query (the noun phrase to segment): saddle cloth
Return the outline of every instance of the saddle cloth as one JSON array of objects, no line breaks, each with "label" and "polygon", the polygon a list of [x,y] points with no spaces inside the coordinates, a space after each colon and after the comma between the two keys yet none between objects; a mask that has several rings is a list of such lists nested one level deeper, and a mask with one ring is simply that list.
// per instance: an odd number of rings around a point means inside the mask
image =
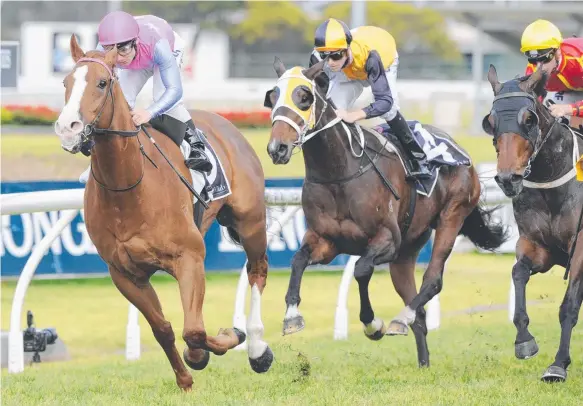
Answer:
[{"label": "saddle cloth", "polygon": [[[416,180],[416,189],[418,194],[430,197],[438,180],[440,168],[443,166],[458,166],[463,165],[468,166],[472,165],[471,158],[454,143],[449,139],[432,133],[425,129],[420,122],[413,120],[407,122],[414,136],[415,141],[424,151],[427,157],[427,167],[432,175],[429,179]],[[390,140],[395,138],[391,130],[389,125],[385,123],[373,127],[373,133],[379,140],[386,150],[396,153],[399,157],[401,162],[404,166],[403,158],[400,151]]]},{"label": "saddle cloth", "polygon": [[[206,202],[213,201],[229,196],[231,193],[230,183],[226,175],[222,164],[203,132],[196,127],[205,145],[205,151],[213,167],[211,171],[208,175],[197,171],[190,170],[193,181],[193,187]],[[185,159],[190,156],[191,148],[189,143],[183,139],[180,148]],[[196,199],[193,195],[193,202],[196,203]]]}]

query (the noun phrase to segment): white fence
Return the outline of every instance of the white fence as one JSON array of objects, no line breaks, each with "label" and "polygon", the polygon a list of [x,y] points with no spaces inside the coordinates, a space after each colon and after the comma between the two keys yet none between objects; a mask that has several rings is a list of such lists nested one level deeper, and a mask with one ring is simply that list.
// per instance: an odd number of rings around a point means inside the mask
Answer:
[{"label": "white fence", "polygon": [[[49,191],[7,194],[2,195],[0,201],[0,211],[2,215],[18,214],[33,212],[62,210],[61,217],[53,227],[44,237],[31,254],[19,278],[12,303],[9,337],[8,366],[10,374],[24,371],[23,342],[21,323],[23,305],[27,290],[39,263],[53,242],[83,207],[84,189],[69,189]],[[265,200],[268,205],[289,206],[271,226],[267,233],[269,238],[280,233],[282,228],[301,208],[301,188],[267,188],[265,194]],[[359,257],[353,256],[349,260],[344,269],[338,293],[333,337],[338,340],[348,338],[348,292],[354,271],[354,266]],[[139,359],[141,350],[140,345],[139,312],[131,303],[129,309],[126,336],[126,359],[131,360]],[[245,302],[248,283],[245,264],[241,271],[236,293],[233,325],[246,332]],[[512,215],[508,218],[508,212],[512,213],[511,205],[501,200],[500,191],[490,183],[486,182],[486,198],[489,202],[498,201],[505,203],[501,214],[505,223],[515,227]],[[429,330],[438,328],[440,323],[440,313],[439,294],[427,304],[427,326]],[[509,296],[509,317],[511,321],[514,307],[513,285],[511,281],[511,288]],[[513,252],[516,237],[514,234],[512,239],[503,250]],[[491,165],[485,165],[477,169],[483,173],[491,170]],[[243,349],[247,345],[244,343],[236,348]]]},{"label": "white fence", "polygon": [[[0,202],[2,215],[20,214],[30,212],[62,210],[61,217],[33,250],[18,280],[11,309],[8,357],[8,373],[18,373],[24,371],[23,340],[21,322],[23,305],[27,290],[38,265],[52,243],[83,207],[84,189],[63,190],[7,194],[2,195]],[[269,238],[280,233],[281,229],[301,208],[301,189],[293,188],[267,188],[265,195],[267,205],[290,205],[271,226],[267,232]],[[354,270],[354,265],[358,257],[351,257],[344,270],[339,288],[334,327],[334,339],[346,339],[348,335],[348,311],[347,307],[348,293]],[[139,312],[131,303],[128,312],[128,321],[126,333],[126,359],[131,360],[139,359],[141,351],[140,344]],[[243,265],[236,293],[233,325],[246,332],[245,298],[248,287],[246,266]],[[427,325],[430,330],[439,327],[439,298],[437,297],[429,303]],[[246,349],[246,342],[236,348]]]}]

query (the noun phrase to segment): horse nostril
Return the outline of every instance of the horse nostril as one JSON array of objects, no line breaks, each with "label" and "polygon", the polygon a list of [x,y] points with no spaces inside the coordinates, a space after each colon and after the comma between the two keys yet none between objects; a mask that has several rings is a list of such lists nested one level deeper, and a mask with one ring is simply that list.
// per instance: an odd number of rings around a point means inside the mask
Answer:
[{"label": "horse nostril", "polygon": [[499,176],[497,175],[495,175],[494,179],[496,182],[497,183],[501,183],[501,180]]},{"label": "horse nostril", "polygon": [[83,129],[83,123],[80,121],[76,121],[72,123],[70,127],[72,131],[76,133],[79,132]]},{"label": "horse nostril", "polygon": [[277,153],[281,156],[285,155],[286,154],[288,149],[287,145],[283,144],[280,144],[278,148]]},{"label": "horse nostril", "polygon": [[523,176],[517,174],[513,174],[511,178],[511,182],[513,183],[517,183],[523,180]]}]

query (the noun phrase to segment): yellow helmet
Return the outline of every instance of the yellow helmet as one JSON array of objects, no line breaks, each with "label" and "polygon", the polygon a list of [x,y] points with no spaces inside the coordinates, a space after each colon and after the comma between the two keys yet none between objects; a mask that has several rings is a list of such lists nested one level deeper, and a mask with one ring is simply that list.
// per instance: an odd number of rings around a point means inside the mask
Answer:
[{"label": "yellow helmet", "polygon": [[330,18],[322,23],[316,30],[314,44],[315,50],[320,52],[325,51],[334,51],[348,48],[352,40],[352,35],[347,25],[343,22],[334,18]]},{"label": "yellow helmet", "polygon": [[521,42],[521,47],[520,52],[525,53],[531,51],[550,49],[558,49],[563,39],[560,30],[552,23],[550,21],[539,19],[527,26],[522,35]]}]

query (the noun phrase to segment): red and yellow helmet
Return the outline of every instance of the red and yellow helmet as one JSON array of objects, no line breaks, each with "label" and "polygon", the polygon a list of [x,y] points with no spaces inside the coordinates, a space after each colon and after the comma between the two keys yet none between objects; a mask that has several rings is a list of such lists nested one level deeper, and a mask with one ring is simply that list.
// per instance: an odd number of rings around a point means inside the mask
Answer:
[{"label": "red and yellow helmet", "polygon": [[323,22],[316,30],[314,44],[314,49],[319,52],[327,52],[348,49],[349,46],[352,40],[352,35],[347,25],[343,22],[334,18],[330,18]]}]

